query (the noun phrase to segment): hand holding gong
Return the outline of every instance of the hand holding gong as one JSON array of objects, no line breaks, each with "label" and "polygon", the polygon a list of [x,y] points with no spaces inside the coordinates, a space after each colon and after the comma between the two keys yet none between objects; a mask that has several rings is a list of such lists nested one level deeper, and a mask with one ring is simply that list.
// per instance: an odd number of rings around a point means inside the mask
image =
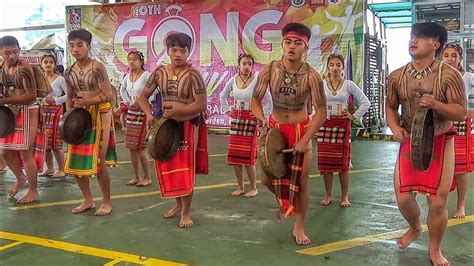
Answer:
[{"label": "hand holding gong", "polygon": [[173,105],[163,105],[163,117],[168,118],[174,118],[172,117],[176,116],[176,108],[173,107]]}]

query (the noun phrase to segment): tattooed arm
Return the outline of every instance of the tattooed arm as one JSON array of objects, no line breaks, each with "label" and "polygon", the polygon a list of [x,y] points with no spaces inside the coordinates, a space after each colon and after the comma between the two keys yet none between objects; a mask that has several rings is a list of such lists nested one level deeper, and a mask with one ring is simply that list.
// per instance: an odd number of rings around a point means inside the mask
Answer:
[{"label": "tattooed arm", "polygon": [[25,91],[25,94],[18,95],[8,98],[4,98],[3,103],[14,104],[30,104],[36,100],[37,94],[36,88],[36,84],[33,71],[30,65],[26,62],[21,60],[18,71],[19,79]]},{"label": "tattooed arm", "polygon": [[101,92],[96,96],[92,98],[83,100],[86,101],[90,105],[107,102],[112,102],[114,97],[113,98],[112,88],[105,67],[102,63],[95,61],[97,67],[93,68],[94,74],[97,80],[99,88],[100,88]]},{"label": "tattooed arm", "polygon": [[310,123],[307,129],[299,142],[295,145],[294,149],[294,153],[299,152],[304,153],[308,147],[308,143],[315,135],[319,130],[325,121],[327,116],[326,101],[322,78],[317,72],[311,69],[309,75],[309,81],[308,81],[311,93],[310,97],[311,103],[315,110],[316,110],[316,114],[312,118]]},{"label": "tattooed arm", "polygon": [[388,79],[387,86],[386,110],[387,118],[387,122],[393,134],[394,139],[399,142],[403,142],[406,139],[410,137],[409,133],[405,129],[401,127],[400,122],[398,110],[400,103],[399,99],[398,90],[399,82],[402,70],[398,69],[391,73]]},{"label": "tattooed arm", "polygon": [[153,118],[152,109],[149,100],[148,100],[150,96],[151,96],[158,86],[157,82],[157,78],[159,78],[159,71],[160,67],[151,74],[146,84],[136,101],[140,108],[145,114],[147,118],[148,121],[152,121],[154,117]]},{"label": "tattooed arm", "polygon": [[467,106],[464,83],[462,78],[459,72],[454,69],[446,67],[443,70],[441,86],[441,91],[445,91],[444,95],[446,96],[447,103],[445,103],[438,101],[431,95],[423,94],[419,104],[422,106],[431,108],[437,112],[447,120],[458,121],[460,122],[465,120],[467,112]]},{"label": "tattooed arm", "polygon": [[251,103],[251,110],[253,115],[260,121],[265,124],[266,122],[262,106],[262,100],[267,92],[267,88],[269,85],[270,80],[269,80],[271,68],[271,64],[265,67],[259,74],[257,84],[252,96]]},{"label": "tattooed arm", "polygon": [[74,88],[71,83],[70,80],[70,68],[67,68],[64,74],[65,75],[66,87],[66,109],[69,110],[74,107],[73,101],[75,94]]}]

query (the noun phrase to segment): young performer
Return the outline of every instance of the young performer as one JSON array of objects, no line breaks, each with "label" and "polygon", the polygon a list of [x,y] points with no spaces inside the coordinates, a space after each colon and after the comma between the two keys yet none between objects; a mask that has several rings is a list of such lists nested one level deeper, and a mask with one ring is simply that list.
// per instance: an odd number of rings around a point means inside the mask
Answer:
[{"label": "young performer", "polygon": [[[29,185],[27,194],[16,202],[22,204],[33,202],[37,200],[38,196],[37,183],[37,176],[38,170],[42,169],[44,161],[44,156],[45,136],[40,118],[39,105],[36,100],[37,96],[36,84],[32,67],[24,60],[19,58],[20,52],[20,47],[16,38],[11,36],[4,36],[0,41],[0,51],[4,61],[1,67],[0,73],[4,91],[0,92],[0,106],[6,105],[14,112],[16,119],[14,132],[4,138],[0,138],[0,149],[7,164],[10,169],[15,175],[17,179],[15,184],[11,189],[8,196],[13,197],[18,193],[27,180]],[[23,166],[25,173],[21,170]]]},{"label": "young performer", "polygon": [[443,52],[443,61],[457,69],[462,74],[464,82],[466,95],[468,102],[468,108],[467,119],[463,122],[455,122],[454,125],[457,130],[457,134],[454,139],[455,151],[455,175],[458,199],[454,218],[465,218],[465,199],[467,194],[468,184],[468,173],[474,171],[474,137],[472,123],[472,118],[474,115],[474,108],[473,103],[474,95],[473,91],[474,85],[474,74],[465,71],[461,64],[463,56],[463,50],[457,43],[449,43],[445,48]]},{"label": "young performer", "polygon": [[[233,196],[241,196],[244,192],[244,187],[242,167],[244,165],[249,179],[251,189],[243,196],[247,198],[256,196],[258,192],[256,184],[256,165],[258,153],[258,133],[257,120],[251,112],[250,107],[251,98],[257,83],[258,73],[253,74],[252,69],[254,62],[253,56],[244,53],[239,56],[238,60],[239,70],[238,74],[229,80],[220,95],[220,103],[225,113],[229,115],[231,124],[230,129],[227,163],[233,166],[235,175],[237,176],[238,188],[230,194]],[[268,91],[265,95],[267,104],[264,112],[266,118],[271,114],[271,97]],[[234,99],[234,104],[232,109],[229,107],[228,98],[231,91]]]},{"label": "young performer", "polygon": [[[52,92],[49,96],[45,98],[41,111],[44,118],[44,124],[47,137],[46,154],[45,158],[47,169],[39,176],[50,176],[54,178],[60,178],[65,176],[64,169],[64,153],[62,149],[63,142],[59,135],[59,129],[58,125],[63,112],[63,105],[66,101],[66,85],[64,77],[59,74],[56,70],[56,59],[54,55],[50,54],[47,54],[42,57],[41,62],[42,67],[45,72],[47,78],[51,85]],[[53,158],[53,152],[58,166],[58,171],[54,173]]]},{"label": "young performer", "polygon": [[[311,140],[326,119],[326,101],[321,76],[303,60],[308,50],[308,43],[311,33],[307,27],[298,23],[289,23],[282,29],[282,37],[283,59],[272,62],[261,71],[259,81],[252,100],[252,112],[256,116],[265,132],[266,126],[279,128],[285,137],[288,147],[293,149],[293,154],[287,175],[279,179],[271,179],[263,174],[262,181],[275,195],[280,206],[279,217],[297,214],[292,233],[297,245],[306,245],[310,243],[309,237],[305,235],[304,226],[305,215],[309,203],[308,174],[312,157],[312,147]],[[264,117],[261,102],[268,87],[269,88],[273,104],[273,110],[268,122]],[[313,108],[317,109],[316,114],[310,119]]]},{"label": "young performer", "polygon": [[[123,101],[127,107],[126,121],[125,125],[126,129],[125,134],[125,145],[129,150],[135,177],[127,182],[126,185],[134,185],[138,187],[150,186],[151,182],[148,165],[148,156],[146,150],[146,137],[148,128],[145,115],[139,107],[136,101],[149,78],[151,73],[144,69],[144,57],[142,53],[138,51],[133,51],[128,53],[127,59],[128,61],[130,73],[125,76],[120,88],[120,94]],[[143,176],[140,175],[140,165],[142,169]]]},{"label": "young performer", "polygon": [[83,29],[71,31],[68,36],[68,42],[70,51],[76,62],[66,70],[65,75],[67,91],[67,109],[76,108],[84,108],[90,112],[93,122],[93,128],[88,138],[84,143],[77,145],[69,145],[66,159],[65,172],[75,177],[84,198],[83,203],[71,210],[73,214],[81,213],[89,209],[95,208],[94,200],[89,185],[90,177],[96,175],[102,194],[102,204],[95,212],[96,217],[110,214],[112,210],[110,195],[110,178],[106,166],[115,166],[117,158],[115,151],[115,139],[112,115],[112,107],[110,103],[112,96],[111,85],[104,65],[88,56],[91,48],[91,33]]},{"label": "young performer", "polygon": [[157,86],[161,90],[163,109],[163,117],[176,120],[182,122],[183,138],[181,146],[171,159],[165,162],[155,161],[155,168],[162,198],[176,198],[176,205],[163,214],[165,218],[171,218],[180,212],[181,216],[178,227],[187,228],[194,226],[190,211],[196,171],[203,160],[207,161],[207,153],[206,146],[201,146],[200,141],[206,141],[206,128],[201,113],[206,111],[207,98],[205,85],[202,77],[198,70],[192,67],[187,61],[189,55],[192,39],[184,33],[172,33],[166,39],[167,52],[172,64],[161,66],[154,71],[137,101],[140,107],[147,117],[147,123],[151,124],[154,118],[151,105],[148,100]]},{"label": "young performer", "polygon": [[[388,91],[386,108],[387,114],[387,121],[393,133],[394,138],[401,143],[399,154],[395,167],[394,176],[394,186],[399,210],[409,224],[409,229],[397,242],[400,248],[406,248],[421,234],[422,230],[420,216],[420,208],[416,201],[416,195],[420,193],[427,195],[428,206],[429,258],[434,265],[450,265],[449,261],[442,255],[440,245],[447,223],[448,217],[446,204],[454,173],[454,133],[452,121],[463,121],[466,116],[466,98],[462,79],[458,71],[446,64],[442,63],[434,58],[442,51],[447,38],[447,31],[441,26],[434,23],[418,23],[413,25],[409,45],[409,53],[412,58],[411,62],[390,74],[388,82]],[[413,118],[418,108],[429,108],[433,110],[434,114],[435,133],[433,155],[429,168],[425,171],[418,170],[413,167],[410,156],[410,135]],[[400,103],[402,107],[401,121],[398,112]]]},{"label": "young performer", "polygon": [[[353,82],[343,78],[344,63],[344,59],[342,55],[331,54],[327,60],[328,76],[324,81],[325,92],[328,110],[328,116],[326,121],[317,134],[318,140],[318,167],[324,179],[326,194],[325,198],[319,203],[325,207],[332,202],[332,190],[333,172],[339,172],[339,176],[341,187],[341,207],[349,207],[350,205],[348,194],[349,186],[349,173],[351,144],[350,143],[352,121],[357,120],[362,124],[362,117],[370,107],[370,102],[361,89]],[[359,107],[352,115],[355,100],[361,103]]]}]

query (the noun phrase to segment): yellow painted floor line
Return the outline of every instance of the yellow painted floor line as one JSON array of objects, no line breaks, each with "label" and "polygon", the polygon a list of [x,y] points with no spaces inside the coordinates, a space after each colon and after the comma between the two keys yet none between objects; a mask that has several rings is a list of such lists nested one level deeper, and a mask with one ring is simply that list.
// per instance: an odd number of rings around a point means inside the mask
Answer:
[{"label": "yellow painted floor line", "polygon": [[117,264],[118,263],[123,262],[123,260],[121,259],[117,259],[113,260],[102,265],[105,266],[112,266]]},{"label": "yellow painted floor line", "polygon": [[118,260],[125,262],[133,263],[141,265],[187,265],[180,263],[152,258],[148,258],[143,256],[125,253],[109,250],[91,247],[49,239],[42,238],[0,231],[0,238],[32,244],[50,248],[62,250],[79,254],[109,259],[113,261]]},{"label": "yellow painted floor line", "polygon": [[10,243],[6,245],[0,247],[0,251],[2,251],[16,246],[24,243],[25,242],[18,241],[16,242]]},{"label": "yellow painted floor line", "polygon": [[[57,206],[61,206],[77,204],[83,203],[81,198],[76,200],[71,200],[54,202],[23,205],[18,206],[8,207],[8,209],[13,210],[20,210],[41,208]],[[129,193],[125,194],[113,195],[112,194],[111,199],[121,199],[139,197],[156,195],[160,195],[160,191],[148,191],[150,192]],[[229,183],[225,183],[210,185],[198,186],[193,189],[198,190],[214,189],[228,187],[237,186],[238,184],[234,182]],[[383,168],[377,168],[363,169],[350,171],[350,173],[360,173],[377,171],[384,170],[389,170],[394,168],[392,167],[385,167]],[[311,178],[321,176],[318,174],[314,174],[309,176]],[[93,200],[101,200],[101,197],[97,197]],[[259,179],[256,183],[262,183]],[[247,180],[244,184],[250,184]]]},{"label": "yellow painted floor line", "polygon": [[[227,154],[225,153],[221,154],[213,154],[209,155],[210,158],[214,157],[218,157],[227,156]],[[128,160],[126,161],[118,161],[117,164],[129,164],[132,162]],[[151,162],[155,160],[151,159],[148,161]]]},{"label": "yellow painted floor line", "polygon": [[[362,237],[346,240],[331,243],[315,247],[308,248],[295,251],[298,253],[306,255],[316,256],[334,252],[348,249],[356,247],[371,244],[380,241],[392,239],[397,238],[403,235],[408,229],[402,229],[404,230],[399,230],[383,233]],[[448,220],[448,227],[453,226],[459,225],[467,223],[474,222],[474,215],[470,215],[465,217],[464,219],[452,219]],[[427,226],[423,224],[423,232],[427,232]]]}]

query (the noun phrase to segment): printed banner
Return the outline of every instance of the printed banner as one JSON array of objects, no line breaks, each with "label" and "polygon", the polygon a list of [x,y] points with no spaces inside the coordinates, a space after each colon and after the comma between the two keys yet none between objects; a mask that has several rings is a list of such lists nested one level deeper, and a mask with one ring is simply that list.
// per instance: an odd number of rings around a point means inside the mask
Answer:
[{"label": "printed banner", "polygon": [[[339,53],[352,60],[345,65],[351,68],[347,72],[357,84],[362,84],[363,66],[363,0],[293,0],[289,1],[261,0],[215,0],[196,3],[128,3],[91,6],[67,6],[66,11],[68,32],[74,29],[84,28],[92,32],[92,56],[106,65],[112,84],[117,88],[127,70],[127,62],[126,57],[129,51],[138,50],[144,53],[147,71],[153,71],[160,65],[169,63],[164,42],[167,35],[174,32],[184,32],[193,38],[193,44],[190,53],[189,61],[195,68],[200,69],[207,86],[209,116],[208,125],[214,127],[228,126],[228,117],[223,113],[219,101],[219,95],[228,80],[238,72],[237,63],[238,55],[244,51],[253,55],[256,62],[253,71],[258,71],[264,65],[281,58],[282,54],[281,43],[281,30],[288,22],[301,22],[310,28],[312,32],[307,62],[322,74],[326,73],[326,60],[330,53]],[[68,66],[73,60],[68,53]]]}]

